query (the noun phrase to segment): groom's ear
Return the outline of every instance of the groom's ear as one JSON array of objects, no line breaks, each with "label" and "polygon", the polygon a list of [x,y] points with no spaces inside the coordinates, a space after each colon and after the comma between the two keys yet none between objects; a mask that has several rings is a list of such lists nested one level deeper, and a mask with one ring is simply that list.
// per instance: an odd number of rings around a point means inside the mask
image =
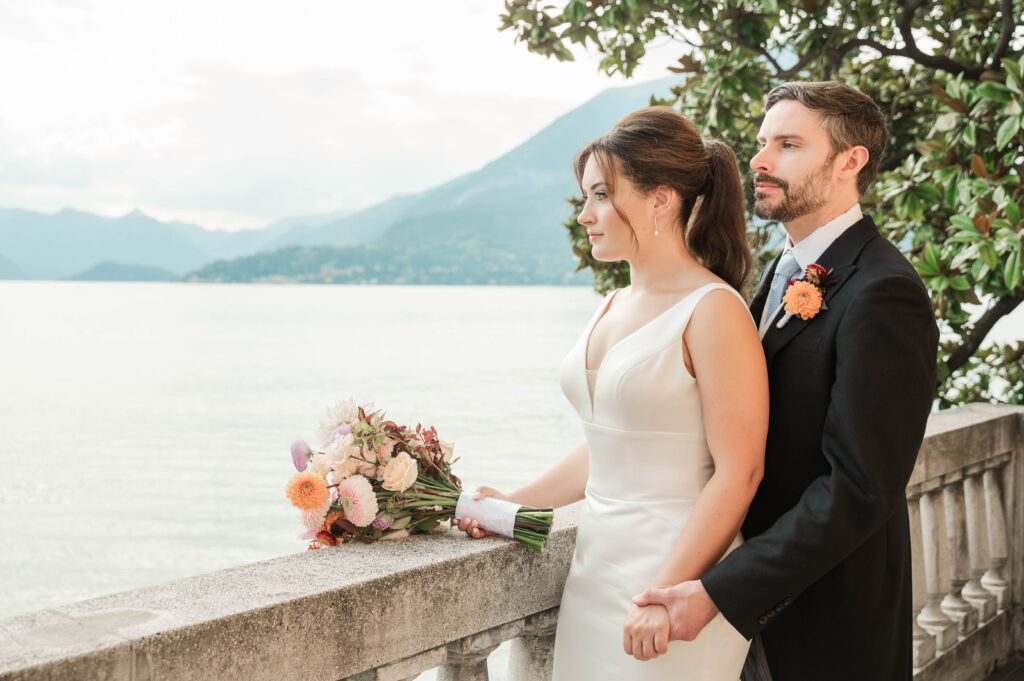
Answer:
[{"label": "groom's ear", "polygon": [[839,154],[839,158],[840,164],[838,170],[838,178],[841,180],[851,180],[856,184],[858,175],[860,171],[867,163],[869,159],[869,152],[865,146],[858,145],[850,148]]}]

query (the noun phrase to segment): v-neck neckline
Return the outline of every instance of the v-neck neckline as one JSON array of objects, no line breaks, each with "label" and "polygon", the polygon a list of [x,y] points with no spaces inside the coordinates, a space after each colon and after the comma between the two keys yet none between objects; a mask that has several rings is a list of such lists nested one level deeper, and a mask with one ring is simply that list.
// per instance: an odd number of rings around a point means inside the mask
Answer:
[{"label": "v-neck neckline", "polygon": [[584,346],[584,370],[598,373],[605,364],[607,358],[617,347],[669,313],[677,308],[701,290],[711,286],[717,286],[719,282],[710,282],[701,286],[687,294],[657,315],[610,345],[596,367],[588,368],[589,347],[593,332],[600,321],[604,318],[614,299],[621,289],[616,289],[609,295],[588,329]]}]

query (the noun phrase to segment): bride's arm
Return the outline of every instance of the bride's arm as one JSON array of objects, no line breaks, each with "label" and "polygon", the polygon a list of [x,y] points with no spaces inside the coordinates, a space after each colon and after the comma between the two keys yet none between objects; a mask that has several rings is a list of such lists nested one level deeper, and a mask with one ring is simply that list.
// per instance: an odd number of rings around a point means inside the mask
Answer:
[{"label": "bride's arm", "polygon": [[[699,495],[667,559],[651,584],[652,588],[667,587],[698,578],[719,560],[737,535],[763,474],[765,445],[768,423],[768,389],[766,364],[760,340],[745,305],[729,292],[712,292],[704,300],[715,298],[712,304],[698,304],[683,335],[683,341],[699,388],[706,437],[714,464],[714,473]],[[628,614],[624,629],[624,650],[644,661],[666,652],[669,624],[666,611],[659,602],[642,599]],[[672,625],[675,632],[677,615],[672,613]],[[708,618],[716,614],[712,603]]]},{"label": "bride's arm", "polygon": [[583,499],[588,477],[588,449],[584,440],[548,470],[531,482],[508,495],[508,499],[519,504],[541,508],[565,506]]},{"label": "bride's arm", "polygon": [[[656,588],[698,578],[721,558],[738,533],[762,476],[768,423],[768,380],[763,348],[748,311],[741,301],[729,292],[710,293],[694,312],[684,338],[700,393],[706,437],[714,464],[714,473],[701,492],[668,558],[652,584]],[[707,305],[713,296],[718,299]]]},{"label": "bride's arm", "polygon": [[[494,497],[537,508],[558,507],[570,504],[582,499],[588,478],[588,467],[589,461],[587,444],[584,440],[547,471],[531,482],[507,495],[488,487],[481,487],[476,491],[479,496]],[[492,533],[485,532],[477,527],[477,521],[467,517],[456,521],[456,526],[475,539]]]}]

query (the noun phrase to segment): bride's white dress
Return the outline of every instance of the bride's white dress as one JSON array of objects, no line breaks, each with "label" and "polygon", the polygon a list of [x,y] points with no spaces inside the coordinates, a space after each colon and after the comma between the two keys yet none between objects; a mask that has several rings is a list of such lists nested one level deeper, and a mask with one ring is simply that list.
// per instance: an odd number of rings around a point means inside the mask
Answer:
[{"label": "bride's white dress", "polygon": [[[735,290],[721,284],[707,284],[688,295],[672,307],[611,347],[589,381],[585,355],[591,333],[616,293],[607,296],[564,361],[560,371],[561,388],[582,419],[589,450],[589,474],[573,559],[562,597],[555,644],[553,680],[558,681],[630,680],[635,681],[735,681],[739,676],[750,643],[719,614],[692,642],[670,641],[668,654],[641,663],[623,651],[623,626],[633,597],[651,585],[671,550],[699,494],[714,470],[705,436],[700,398],[695,379],[688,373],[683,362],[681,338],[695,307],[706,294],[715,289]],[[738,536],[730,550],[741,543]]]}]

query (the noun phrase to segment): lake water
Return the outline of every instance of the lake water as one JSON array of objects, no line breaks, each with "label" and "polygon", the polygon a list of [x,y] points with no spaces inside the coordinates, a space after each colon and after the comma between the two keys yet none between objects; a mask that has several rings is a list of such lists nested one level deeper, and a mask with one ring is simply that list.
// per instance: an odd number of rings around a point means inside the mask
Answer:
[{"label": "lake water", "polygon": [[296,534],[297,518],[282,490],[293,470],[287,448],[295,437],[312,438],[326,404],[347,396],[374,401],[399,423],[435,425],[443,438],[456,441],[457,470],[468,489],[484,483],[506,489],[523,483],[578,442],[583,433],[558,386],[557,367],[597,305],[598,295],[584,287],[394,287],[37,282],[0,282],[0,597],[0,619],[24,612],[305,550]]},{"label": "lake water", "polygon": [[[304,550],[305,543],[296,537],[297,518],[282,490],[293,470],[287,448],[295,437],[312,438],[326,404],[345,397],[374,401],[399,423],[435,425],[443,438],[456,441],[457,470],[468,489],[484,483],[508,490],[525,482],[576,444],[583,432],[558,386],[557,368],[600,300],[586,287],[402,287],[53,282],[0,282],[0,595],[0,619],[20,613]],[[1024,337],[1024,309],[992,330],[992,340],[1010,341]],[[501,650],[491,660],[499,679],[504,662]]]}]

